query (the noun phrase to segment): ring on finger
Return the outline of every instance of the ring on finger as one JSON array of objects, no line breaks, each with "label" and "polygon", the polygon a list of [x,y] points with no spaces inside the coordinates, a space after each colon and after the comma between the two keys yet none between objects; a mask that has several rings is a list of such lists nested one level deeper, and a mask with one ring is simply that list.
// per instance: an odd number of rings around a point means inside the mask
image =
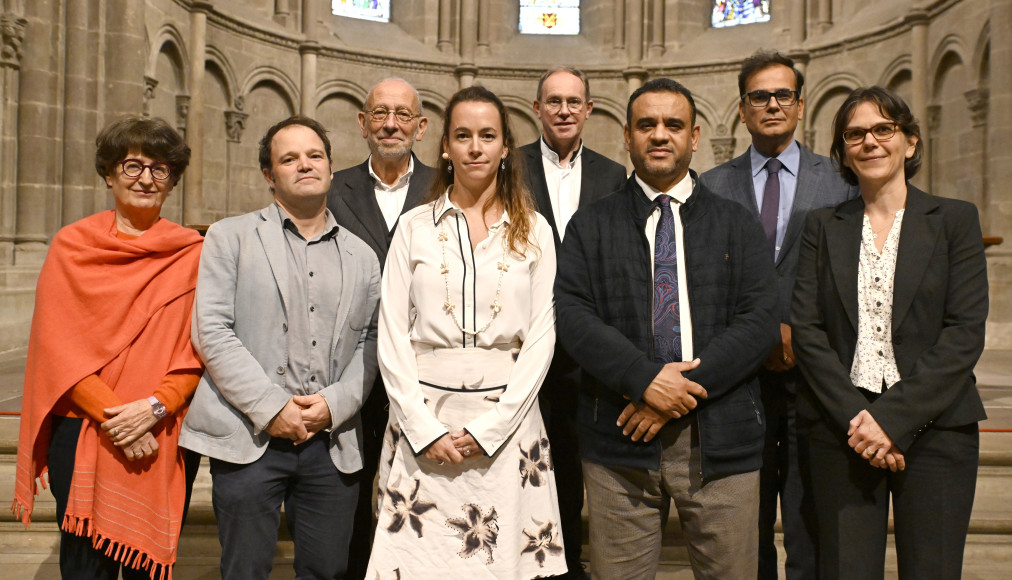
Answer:
[{"label": "ring on finger", "polygon": [[462,453],[466,456],[470,456],[471,452],[472,451],[468,448],[465,448],[464,453]]},{"label": "ring on finger", "polygon": [[114,436],[118,436],[119,432],[118,427],[117,429],[113,429],[111,433],[113,437]]},{"label": "ring on finger", "polygon": [[870,448],[866,450],[866,456],[869,457],[869,458],[874,456],[875,455],[875,451],[872,449]]}]

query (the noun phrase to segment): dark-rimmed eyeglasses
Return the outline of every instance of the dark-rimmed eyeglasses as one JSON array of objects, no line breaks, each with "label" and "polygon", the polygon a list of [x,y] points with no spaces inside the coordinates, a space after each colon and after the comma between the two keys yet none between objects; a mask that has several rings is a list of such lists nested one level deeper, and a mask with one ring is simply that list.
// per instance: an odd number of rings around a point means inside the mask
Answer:
[{"label": "dark-rimmed eyeglasses", "polygon": [[368,111],[364,111],[373,123],[380,123],[385,122],[390,115],[393,114],[397,122],[405,124],[410,122],[414,119],[422,116],[421,113],[415,114],[406,108],[400,108],[393,110],[380,106]]},{"label": "dark-rimmed eyeglasses", "polygon": [[766,107],[771,98],[775,98],[778,104],[782,107],[788,107],[796,104],[800,95],[800,91],[787,89],[779,89],[774,92],[763,90],[756,90],[742,95],[741,99],[748,102],[752,107]]},{"label": "dark-rimmed eyeglasses", "polygon": [[153,179],[157,181],[165,181],[170,178],[172,173],[169,165],[165,163],[144,164],[140,160],[129,158],[122,161],[120,164],[123,175],[129,178],[139,178],[143,173],[145,169],[149,170]]},{"label": "dark-rimmed eyeglasses", "polygon": [[561,111],[562,105],[565,104],[571,113],[577,113],[581,112],[585,104],[584,100],[577,98],[562,99],[560,98],[550,98],[543,101],[545,109],[551,114],[555,114]]},{"label": "dark-rimmed eyeglasses", "polygon": [[843,131],[842,136],[845,143],[849,145],[857,145],[864,142],[868,133],[871,133],[875,140],[881,142],[887,141],[893,137],[898,129],[898,125],[894,122],[878,123],[870,128],[849,128]]}]

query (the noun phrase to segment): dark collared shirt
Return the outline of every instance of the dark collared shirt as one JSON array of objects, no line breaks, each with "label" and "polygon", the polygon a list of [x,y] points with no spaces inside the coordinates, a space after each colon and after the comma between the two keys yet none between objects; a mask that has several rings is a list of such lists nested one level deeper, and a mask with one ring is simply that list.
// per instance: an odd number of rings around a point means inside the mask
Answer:
[{"label": "dark collared shirt", "polygon": [[300,233],[296,225],[279,205],[275,204],[284,228],[287,249],[288,275],[288,302],[286,306],[288,325],[287,337],[289,357],[286,374],[286,389],[294,395],[306,395],[318,392],[330,383],[330,361],[335,339],[335,326],[342,283],[340,251],[337,242],[338,224],[328,209],[325,214],[326,223],[322,233],[307,241]]}]

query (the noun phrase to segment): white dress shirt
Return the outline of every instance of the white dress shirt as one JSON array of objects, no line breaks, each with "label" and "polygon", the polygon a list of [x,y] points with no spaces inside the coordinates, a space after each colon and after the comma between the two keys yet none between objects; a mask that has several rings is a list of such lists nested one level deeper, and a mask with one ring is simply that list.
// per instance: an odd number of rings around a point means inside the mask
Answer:
[{"label": "white dress shirt", "polygon": [[374,179],[374,190],[378,205],[384,217],[388,231],[393,229],[405,204],[406,197],[414,167],[413,156],[409,156],[409,164],[406,172],[400,176],[393,186],[387,186],[373,170],[370,157],[367,164],[370,176]]},{"label": "white dress shirt", "polygon": [[[553,287],[556,270],[554,238],[547,220],[538,213],[531,234],[537,249],[529,246],[522,258],[504,250],[504,239],[510,219],[506,213],[488,229],[488,237],[472,249],[467,223],[462,211],[451,203],[446,193],[438,200],[406,211],[394,235],[383,276],[378,333],[378,361],[389,397],[391,416],[396,420],[416,454],[447,432],[444,426],[426,405],[420,389],[415,352],[427,349],[510,349],[521,346],[504,393],[493,408],[464,426],[490,456],[506,440],[536,401],[538,390],[547,372],[555,348],[555,321]],[[453,316],[469,331],[482,328],[489,319],[499,284],[501,309],[487,329],[474,336],[463,334]],[[504,262],[508,267],[500,278],[499,262]],[[443,274],[444,251],[447,271]],[[446,303],[453,305],[448,313]]]},{"label": "white dress shirt", "polygon": [[[694,185],[690,175],[686,176],[667,191],[662,192],[643,182],[637,174],[636,181],[649,199],[654,200],[661,194],[668,194],[671,198],[671,208],[674,220],[676,237],[679,303],[679,314],[681,329],[682,356],[684,362],[693,360],[693,348],[691,316],[686,277],[683,232],[683,227],[680,217],[680,208],[692,194]],[[651,275],[653,276],[656,231],[661,217],[661,210],[658,204],[651,213],[646,220],[645,233],[649,243],[651,267]]]},{"label": "white dress shirt", "polygon": [[562,165],[558,153],[552,149],[542,136],[540,140],[543,166],[553,214],[560,240],[564,237],[566,226],[573,215],[579,207],[582,179],[582,154],[583,146],[582,141],[565,166]]}]

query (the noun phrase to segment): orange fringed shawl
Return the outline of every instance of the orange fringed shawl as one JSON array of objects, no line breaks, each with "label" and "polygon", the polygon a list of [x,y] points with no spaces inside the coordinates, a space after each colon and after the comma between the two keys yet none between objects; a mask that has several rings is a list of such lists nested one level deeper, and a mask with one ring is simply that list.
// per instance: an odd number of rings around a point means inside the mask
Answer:
[{"label": "orange fringed shawl", "polygon": [[[114,212],[104,211],[63,228],[54,238],[39,277],[27,359],[13,511],[28,526],[37,490],[36,480],[46,472],[52,410],[57,401],[84,377],[97,373],[124,403],[150,396],[168,372],[184,370],[199,371],[201,364],[189,341],[190,320],[202,238],[195,232],[162,219],[143,235],[133,240],[117,239]],[[160,421],[151,431],[160,446],[156,459],[131,462],[101,431],[98,424],[85,417],[78,443],[67,513],[61,525],[64,530],[92,538],[93,544],[123,563],[148,570],[152,578],[171,578],[171,564],[175,561],[185,497],[184,461],[177,442],[184,413],[176,413]]]}]

